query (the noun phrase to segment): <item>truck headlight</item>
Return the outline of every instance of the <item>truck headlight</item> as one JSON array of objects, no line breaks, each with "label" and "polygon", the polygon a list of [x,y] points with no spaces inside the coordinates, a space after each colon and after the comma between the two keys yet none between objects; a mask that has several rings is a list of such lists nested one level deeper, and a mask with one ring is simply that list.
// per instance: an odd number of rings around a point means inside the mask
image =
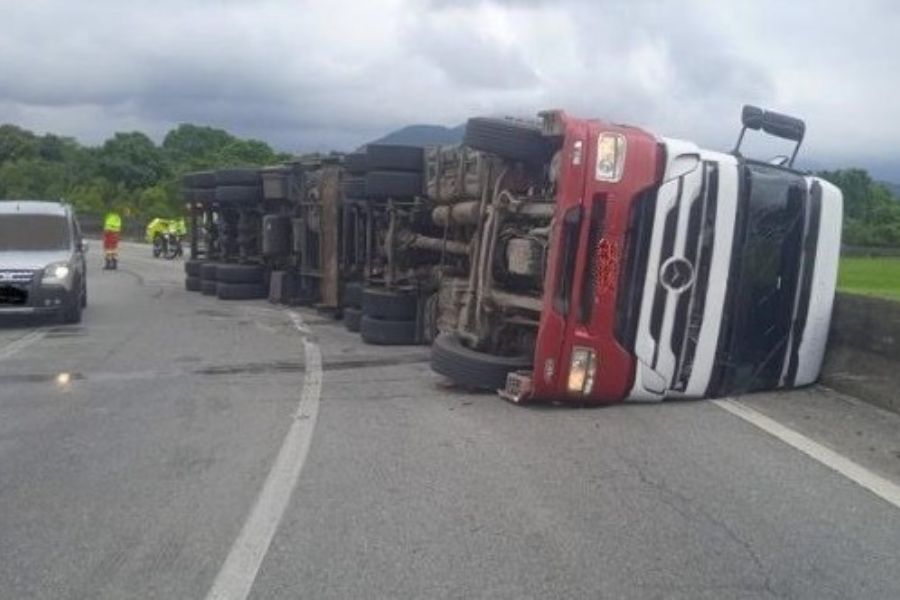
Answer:
[{"label": "truck headlight", "polygon": [[592,349],[581,347],[574,347],[571,358],[567,386],[569,393],[579,393],[585,395],[590,394],[594,384],[596,368],[596,354]]},{"label": "truck headlight", "polygon": [[42,282],[49,284],[66,284],[71,273],[70,267],[65,263],[58,263],[56,264],[52,264],[46,267],[43,274]]},{"label": "truck headlight", "polygon": [[626,151],[626,140],[623,135],[609,132],[598,135],[595,175],[596,181],[618,182],[623,175]]}]

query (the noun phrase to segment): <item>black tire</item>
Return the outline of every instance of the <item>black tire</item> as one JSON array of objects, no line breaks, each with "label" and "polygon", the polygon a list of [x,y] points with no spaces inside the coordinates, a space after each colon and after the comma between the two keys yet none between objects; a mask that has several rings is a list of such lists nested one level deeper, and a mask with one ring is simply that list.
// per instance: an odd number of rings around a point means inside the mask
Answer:
[{"label": "black tire", "polygon": [[507,376],[510,372],[520,370],[531,370],[533,358],[521,356],[510,357],[493,355],[475,351],[463,346],[458,336],[442,332],[432,344],[431,359],[432,370],[446,377],[458,386],[469,389],[496,390],[505,388]]},{"label": "black tire", "polygon": [[392,170],[422,172],[424,165],[424,149],[420,147],[405,145],[379,144],[371,144],[366,147],[366,165],[367,171],[384,170]]},{"label": "black tire", "polygon": [[346,172],[353,175],[357,175],[364,174],[366,171],[367,158],[365,153],[361,152],[356,152],[345,155],[343,165]]},{"label": "black tire", "polygon": [[205,261],[194,259],[189,259],[184,262],[184,268],[186,275],[193,277],[201,277],[201,266]]},{"label": "black tire", "polygon": [[463,144],[472,148],[497,155],[504,158],[530,163],[539,163],[547,161],[551,155],[552,148],[541,132],[540,125],[508,119],[476,117],[468,120],[463,140]]},{"label": "black tire", "polygon": [[394,171],[369,171],[365,179],[365,196],[371,198],[406,197],[421,195],[423,190],[422,178],[421,173]]},{"label": "black tire", "polygon": [[353,332],[359,332],[362,318],[362,312],[359,308],[345,307],[343,310],[343,318],[344,324],[347,330]]},{"label": "black tire", "polygon": [[82,312],[83,312],[80,300],[74,300],[62,310],[62,322],[65,324],[79,324],[82,320]]},{"label": "black tire", "polygon": [[217,275],[217,270],[220,265],[216,263],[205,262],[200,265],[199,276],[205,281],[216,281]]},{"label": "black tire", "polygon": [[341,187],[344,198],[360,198],[365,196],[366,186],[366,181],[364,177],[345,177],[341,183]]},{"label": "black tire", "polygon": [[360,333],[363,341],[370,344],[383,345],[416,345],[416,322],[409,320],[395,320],[377,319],[363,314],[360,323]]},{"label": "black tire", "polygon": [[218,186],[215,190],[215,200],[221,204],[228,204],[232,205],[257,203],[262,201],[262,192],[260,186],[239,185],[231,185],[227,186]]},{"label": "black tire", "polygon": [[186,173],[182,178],[182,185],[186,188],[213,188],[216,184],[216,173],[213,171],[201,171],[199,172]]},{"label": "black tire", "polygon": [[414,294],[393,291],[382,288],[364,288],[362,292],[362,310],[365,315],[378,319],[401,320],[415,320],[417,305],[417,299]]},{"label": "black tire", "polygon": [[153,239],[152,246],[152,254],[154,258],[158,258],[162,255],[163,251],[163,247],[164,241],[162,235],[156,234]]},{"label": "black tire", "polygon": [[188,291],[202,291],[202,284],[203,280],[201,278],[189,275],[185,279],[185,289]]},{"label": "black tire", "polygon": [[343,306],[347,307],[360,308],[362,305],[362,293],[363,287],[361,283],[357,282],[349,282],[344,285],[342,301]]},{"label": "black tire", "polygon": [[216,281],[203,279],[201,282],[201,294],[206,295],[213,296],[217,294],[217,290],[218,284]]},{"label": "black tire", "polygon": [[259,186],[261,182],[261,177],[260,170],[256,168],[229,168],[225,169],[220,169],[215,172],[215,186]]},{"label": "black tire", "polygon": [[64,306],[61,315],[62,322],[66,324],[77,324],[82,321],[83,303],[81,294],[74,294],[68,300]]},{"label": "black tire", "polygon": [[265,274],[265,270],[263,266],[259,265],[221,264],[216,268],[216,281],[221,282],[239,284],[258,284],[263,282]]},{"label": "black tire", "polygon": [[268,291],[262,283],[218,283],[217,295],[219,299],[226,300],[238,300],[265,299],[268,295]]}]

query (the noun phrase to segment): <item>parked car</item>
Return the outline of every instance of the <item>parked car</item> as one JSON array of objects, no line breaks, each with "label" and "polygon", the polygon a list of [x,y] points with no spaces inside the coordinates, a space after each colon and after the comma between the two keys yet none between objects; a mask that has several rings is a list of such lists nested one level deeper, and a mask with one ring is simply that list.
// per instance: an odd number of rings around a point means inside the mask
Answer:
[{"label": "parked car", "polygon": [[2,200],[0,204],[0,315],[52,314],[60,316],[65,323],[77,323],[81,321],[83,308],[87,305],[87,289],[85,253],[88,249],[72,206],[58,202],[26,200]]}]

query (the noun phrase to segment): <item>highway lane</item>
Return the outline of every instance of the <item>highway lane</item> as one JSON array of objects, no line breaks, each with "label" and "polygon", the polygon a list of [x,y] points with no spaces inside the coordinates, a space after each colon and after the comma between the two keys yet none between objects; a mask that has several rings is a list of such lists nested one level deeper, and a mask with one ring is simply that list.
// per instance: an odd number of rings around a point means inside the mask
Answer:
[{"label": "highway lane", "polygon": [[[127,246],[119,273],[99,271],[100,253],[91,256],[90,305],[80,326],[5,322],[0,338],[0,598],[205,598],[225,573],[247,578],[250,598],[590,597],[681,598],[899,598],[900,509],[765,432],[706,401],[586,410],[511,406],[492,396],[448,389],[428,368],[425,348],[374,348],[312,310],[299,310],[299,324],[284,310],[264,302],[226,303],[183,290],[181,264],[153,260],[144,247]],[[900,419],[819,388],[791,394],[749,396],[741,401],[853,460],[893,483],[900,482]],[[310,415],[297,408],[310,389],[309,345],[321,356],[321,387],[315,390],[316,413],[303,435],[312,434],[308,453],[284,452],[298,424]],[[276,520],[256,568],[235,570],[228,566],[246,531],[263,536],[252,517],[261,511]],[[306,459],[295,488],[278,467],[283,457]],[[275,495],[287,487],[285,506],[260,502],[273,481]]]}]

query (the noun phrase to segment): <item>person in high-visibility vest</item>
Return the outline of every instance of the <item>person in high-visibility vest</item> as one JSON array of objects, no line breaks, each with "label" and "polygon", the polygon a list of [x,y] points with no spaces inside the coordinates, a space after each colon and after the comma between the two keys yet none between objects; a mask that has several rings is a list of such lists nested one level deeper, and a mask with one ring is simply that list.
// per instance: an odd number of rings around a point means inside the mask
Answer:
[{"label": "person in high-visibility vest", "polygon": [[105,257],[105,269],[116,269],[118,260],[118,251],[119,239],[122,225],[120,216],[116,212],[112,211],[105,216],[104,223],[103,241]]}]

